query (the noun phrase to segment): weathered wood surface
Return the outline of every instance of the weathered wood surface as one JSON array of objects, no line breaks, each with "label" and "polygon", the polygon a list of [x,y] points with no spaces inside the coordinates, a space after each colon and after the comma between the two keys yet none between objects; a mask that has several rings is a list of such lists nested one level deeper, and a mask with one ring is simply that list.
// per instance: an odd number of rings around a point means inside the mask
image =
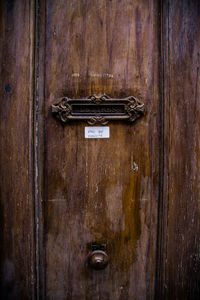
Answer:
[{"label": "weathered wood surface", "polygon": [[[39,167],[40,179],[44,178],[44,189],[41,193],[41,201],[43,201],[43,214],[41,218],[41,226],[43,223],[43,236],[40,241],[44,259],[42,267],[43,272],[41,296],[48,299],[138,299],[152,298],[154,294],[158,184],[158,42],[157,7],[154,1],[100,1],[46,1],[46,13],[40,9],[41,32],[45,29],[45,36],[41,36],[40,42],[46,41],[44,47],[40,49],[41,63],[45,64],[39,79],[41,91],[39,97],[44,102],[45,110],[44,130],[39,124],[40,140],[44,139],[44,150],[41,149],[40,159],[45,155],[44,167],[40,162]],[[85,97],[94,93],[105,93],[116,98],[134,95],[147,105],[147,115],[132,126],[122,123],[110,123],[111,138],[103,140],[88,140],[84,138],[84,124],[78,123],[62,126],[51,114],[51,106],[60,96]],[[105,243],[111,261],[105,270],[99,272],[89,269],[86,264],[91,242]],[[44,95],[41,81],[44,81],[45,90]]]},{"label": "weathered wood surface", "polygon": [[160,276],[161,281],[159,294],[161,299],[200,299],[200,247],[200,208],[199,204],[200,190],[200,174],[199,170],[200,164],[200,147],[199,143],[200,129],[200,84],[199,77],[200,55],[200,2],[195,0],[191,1],[175,1],[171,0],[164,2],[163,27],[163,55],[164,68],[163,72],[164,84],[164,159],[163,172],[164,188],[163,207],[161,207],[160,222],[162,225],[162,229],[160,238],[162,239],[161,256]]},{"label": "weathered wood surface", "polygon": [[0,104],[0,226],[1,230],[0,237],[0,294],[1,299],[31,299],[34,294],[34,279],[33,260],[34,256],[33,237],[32,232],[34,228],[32,213],[32,175],[31,141],[30,139],[31,135],[32,85],[33,18],[31,13],[35,12],[29,1],[0,1],[0,63],[1,67],[0,74],[1,81]]},{"label": "weathered wood surface", "polygon": [[[0,262],[1,298],[6,299],[121,299],[200,299],[199,280],[200,261],[199,248],[200,225],[199,211],[199,122],[200,4],[198,0],[140,1],[77,0],[67,1],[33,1],[0,1],[0,53],[1,75],[0,114],[0,223],[1,227],[0,248]],[[87,96],[94,93],[104,93],[117,98],[133,95],[146,104],[147,114],[133,125],[121,123],[110,123],[111,138],[103,140],[88,140],[84,138],[84,123],[61,125],[51,114],[51,106],[61,95],[74,98]],[[89,270],[86,260],[92,242],[106,243],[110,262],[108,267],[101,272]]]}]

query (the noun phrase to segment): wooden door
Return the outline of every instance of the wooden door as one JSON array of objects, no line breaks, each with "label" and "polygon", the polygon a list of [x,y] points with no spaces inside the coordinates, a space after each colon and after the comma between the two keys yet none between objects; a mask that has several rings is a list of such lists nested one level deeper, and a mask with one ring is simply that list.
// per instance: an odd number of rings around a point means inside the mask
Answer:
[{"label": "wooden door", "polygon": [[[135,1],[60,1],[46,3],[45,31],[41,36],[42,40],[46,36],[44,55],[45,59],[44,74],[44,95],[39,92],[41,104],[44,96],[44,144],[45,150],[43,184],[44,188],[41,190],[44,230],[40,241],[44,260],[43,267],[45,287],[44,294],[49,299],[133,299],[144,298],[146,294],[153,295],[154,287],[158,185],[158,80],[157,76],[158,64],[157,18],[157,8],[155,4]],[[91,95],[104,93],[117,98],[121,98],[133,95],[147,105],[148,113],[135,124],[127,124],[123,122],[110,122],[110,139],[87,139],[84,135],[84,129],[87,123],[81,122],[68,123],[64,126],[52,117],[50,108],[60,97],[81,98]],[[93,243],[105,245],[110,260],[107,267],[100,271],[93,270],[87,266],[87,258]]]},{"label": "wooden door", "polygon": [[[89,0],[31,1],[16,0],[12,1],[1,1],[1,76],[2,80],[1,99],[1,146],[0,153],[1,179],[1,225],[3,233],[1,240],[1,291],[4,299],[73,299],[103,300],[173,299],[199,299],[199,177],[198,173],[199,141],[199,26],[200,6],[198,1]],[[64,97],[83,100],[92,95],[106,95],[116,100],[132,96],[144,105],[146,113],[133,123],[118,120],[94,126],[109,127],[110,133],[109,138],[85,138],[87,122],[77,120],[64,124],[52,114],[52,106]],[[103,270],[95,270],[88,264],[88,256],[96,247],[104,251],[109,257],[108,265]]]}]

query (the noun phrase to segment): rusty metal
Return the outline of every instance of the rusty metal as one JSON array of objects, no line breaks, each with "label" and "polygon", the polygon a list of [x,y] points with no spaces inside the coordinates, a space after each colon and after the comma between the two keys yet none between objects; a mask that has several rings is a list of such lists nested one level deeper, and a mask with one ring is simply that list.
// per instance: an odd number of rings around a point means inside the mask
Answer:
[{"label": "rusty metal", "polygon": [[92,95],[82,99],[71,99],[67,97],[63,97],[58,99],[56,103],[52,105],[52,112],[61,122],[66,123],[70,121],[87,121],[88,124],[92,125],[97,124],[101,124],[106,125],[110,121],[128,121],[132,123],[137,119],[144,115],[145,111],[144,104],[134,97],[130,96],[126,98],[119,99],[111,98],[108,95],[105,94],[101,95]]}]

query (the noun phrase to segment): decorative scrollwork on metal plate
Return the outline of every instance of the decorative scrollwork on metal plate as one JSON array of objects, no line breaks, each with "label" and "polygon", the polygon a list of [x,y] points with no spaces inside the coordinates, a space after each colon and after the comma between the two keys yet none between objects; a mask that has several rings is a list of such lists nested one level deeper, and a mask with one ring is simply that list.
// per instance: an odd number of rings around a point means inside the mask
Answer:
[{"label": "decorative scrollwork on metal plate", "polygon": [[52,112],[58,119],[64,123],[70,121],[74,121],[78,120],[83,121],[87,121],[88,124],[92,125],[99,124],[106,125],[110,121],[118,120],[122,120],[132,122],[144,115],[145,111],[144,104],[134,97],[130,96],[126,98],[121,99],[117,99],[111,98],[108,95],[105,94],[101,95],[92,95],[86,98],[80,99],[71,99],[67,97],[63,97],[58,99],[57,103],[52,105]]}]

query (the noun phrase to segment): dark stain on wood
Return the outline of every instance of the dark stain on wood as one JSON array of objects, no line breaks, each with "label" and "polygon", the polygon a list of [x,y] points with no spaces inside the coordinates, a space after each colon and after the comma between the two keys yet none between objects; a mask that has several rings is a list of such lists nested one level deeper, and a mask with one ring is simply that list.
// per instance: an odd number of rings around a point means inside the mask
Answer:
[{"label": "dark stain on wood", "polygon": [[199,1],[170,1],[164,2],[163,27],[164,93],[164,113],[163,117],[164,125],[164,164],[163,168],[164,182],[163,213],[161,222],[162,228],[159,272],[160,282],[160,289],[158,294],[160,299],[199,299],[200,295],[200,280],[198,267],[200,262],[199,243],[200,224],[199,211],[199,148],[199,84],[198,71],[199,65],[198,54],[200,46],[199,30],[200,26],[200,5]]},{"label": "dark stain on wood", "polygon": [[1,76],[0,111],[0,141],[1,145],[0,150],[0,225],[1,229],[0,248],[0,273],[1,299],[32,299],[34,296],[34,249],[33,238],[34,234],[32,184],[32,174],[31,166],[32,162],[31,153],[31,131],[32,75],[33,31],[31,10],[30,3],[26,1],[1,1],[0,6],[1,23],[0,28],[0,54]]}]

